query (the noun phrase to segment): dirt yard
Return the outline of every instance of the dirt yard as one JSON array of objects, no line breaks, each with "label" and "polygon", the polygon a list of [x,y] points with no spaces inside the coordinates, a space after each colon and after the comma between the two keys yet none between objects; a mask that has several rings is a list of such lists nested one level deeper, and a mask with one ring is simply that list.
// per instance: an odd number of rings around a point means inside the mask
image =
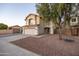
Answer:
[{"label": "dirt yard", "polygon": [[[31,51],[43,56],[79,56],[79,37],[73,38],[74,42],[68,42],[64,40],[60,40],[58,39],[58,35],[46,35],[40,38],[31,37],[27,37],[27,38],[15,41],[11,42],[12,43],[23,48]],[[70,38],[72,38],[71,36]],[[63,37],[64,37],[64,36],[63,35]]]}]

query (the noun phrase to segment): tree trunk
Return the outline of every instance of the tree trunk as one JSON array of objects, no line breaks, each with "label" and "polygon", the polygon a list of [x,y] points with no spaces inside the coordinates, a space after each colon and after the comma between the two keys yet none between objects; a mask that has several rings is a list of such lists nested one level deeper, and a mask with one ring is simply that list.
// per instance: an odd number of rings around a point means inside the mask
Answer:
[{"label": "tree trunk", "polygon": [[62,30],[60,26],[59,29],[59,40],[62,40]]}]

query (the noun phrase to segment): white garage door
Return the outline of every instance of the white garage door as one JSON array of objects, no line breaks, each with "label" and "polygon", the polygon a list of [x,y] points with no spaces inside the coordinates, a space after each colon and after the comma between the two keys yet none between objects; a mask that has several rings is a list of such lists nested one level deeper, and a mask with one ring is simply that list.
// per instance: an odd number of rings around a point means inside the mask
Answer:
[{"label": "white garage door", "polygon": [[36,35],[38,34],[38,30],[36,29],[25,29],[25,34]]}]

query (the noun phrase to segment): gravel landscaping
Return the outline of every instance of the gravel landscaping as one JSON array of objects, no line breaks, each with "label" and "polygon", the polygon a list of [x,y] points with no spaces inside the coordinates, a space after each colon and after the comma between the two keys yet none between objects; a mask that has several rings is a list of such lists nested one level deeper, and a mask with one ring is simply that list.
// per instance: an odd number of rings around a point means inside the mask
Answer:
[{"label": "gravel landscaping", "polygon": [[[64,40],[60,40],[58,39],[58,35],[45,35],[45,36],[37,38],[35,37],[31,37],[31,36],[26,38],[14,41],[11,42],[11,43],[23,48],[31,51],[40,55],[45,56],[79,56],[79,37],[75,37],[73,40],[75,41],[73,42],[68,42]],[[62,37],[65,38],[65,36]],[[71,36],[70,38],[72,38]]]}]

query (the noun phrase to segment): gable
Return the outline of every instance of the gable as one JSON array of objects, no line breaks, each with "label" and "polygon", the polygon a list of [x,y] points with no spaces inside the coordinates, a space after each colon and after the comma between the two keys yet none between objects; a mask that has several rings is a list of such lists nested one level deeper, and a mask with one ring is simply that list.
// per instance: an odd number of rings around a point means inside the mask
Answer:
[{"label": "gable", "polygon": [[40,20],[40,16],[39,16],[35,14],[30,14],[26,17],[25,22],[26,20],[26,25],[32,25],[39,24]]},{"label": "gable", "polygon": [[39,15],[34,14],[29,14],[25,19],[26,21],[29,17],[30,18],[35,16],[40,17]]}]

